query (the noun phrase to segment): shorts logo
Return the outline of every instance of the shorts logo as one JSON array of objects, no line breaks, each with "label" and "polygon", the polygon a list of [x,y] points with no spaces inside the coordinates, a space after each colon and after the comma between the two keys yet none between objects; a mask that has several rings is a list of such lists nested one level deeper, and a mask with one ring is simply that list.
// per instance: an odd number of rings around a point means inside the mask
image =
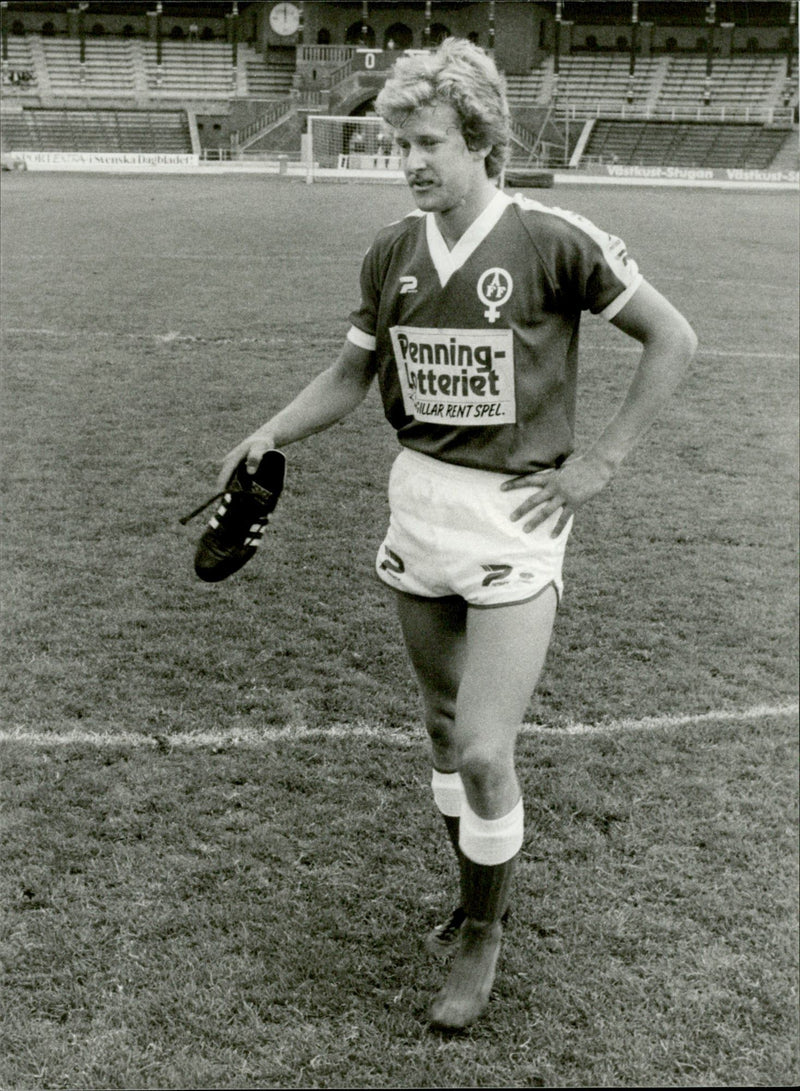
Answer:
[{"label": "shorts logo", "polygon": [[513,280],[508,271],[500,267],[494,267],[485,271],[480,278],[477,285],[477,295],[481,302],[487,306],[484,316],[492,323],[496,321],[500,313],[499,308],[510,299],[513,289]]},{"label": "shorts logo", "polygon": [[482,581],[482,586],[486,587],[494,584],[499,585],[506,582],[513,570],[513,566],[505,564],[485,564],[481,566],[487,574]]},{"label": "shorts logo", "polygon": [[387,547],[384,547],[387,557],[380,563],[380,569],[391,573],[400,574],[405,571],[405,565],[401,557]]},{"label": "shorts logo", "polygon": [[416,293],[418,289],[418,282],[416,277],[412,275],[408,275],[399,277],[400,286],[400,294]]}]

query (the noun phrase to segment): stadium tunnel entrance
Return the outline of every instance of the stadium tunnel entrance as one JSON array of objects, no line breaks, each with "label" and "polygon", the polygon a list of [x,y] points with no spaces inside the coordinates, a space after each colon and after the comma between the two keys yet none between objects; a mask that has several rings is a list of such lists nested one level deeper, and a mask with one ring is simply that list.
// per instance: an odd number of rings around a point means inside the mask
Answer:
[{"label": "stadium tunnel entrance", "polygon": [[362,91],[356,93],[352,95],[341,104],[341,114],[356,117],[361,117],[375,114],[375,103],[377,96],[377,91],[373,88],[366,92]]}]

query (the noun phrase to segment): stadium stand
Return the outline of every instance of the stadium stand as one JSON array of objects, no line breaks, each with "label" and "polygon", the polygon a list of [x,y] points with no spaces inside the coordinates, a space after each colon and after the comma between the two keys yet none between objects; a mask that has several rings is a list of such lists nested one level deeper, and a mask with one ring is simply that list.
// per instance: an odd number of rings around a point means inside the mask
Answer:
[{"label": "stadium stand", "polygon": [[245,61],[247,88],[250,95],[267,98],[277,98],[289,95],[292,88],[295,70],[294,60],[288,61],[282,61],[272,60],[267,62],[253,50],[247,50]]},{"label": "stadium stand", "polygon": [[[3,35],[3,149],[36,139],[36,148],[72,150],[81,139],[87,142],[83,150],[96,150],[108,139],[108,151],[136,145],[135,150],[187,150],[187,134],[176,135],[175,118],[181,116],[196,150],[204,145],[218,157],[298,153],[307,112],[338,114],[367,109],[382,76],[353,67],[357,47],[341,43],[258,49],[256,36],[233,45],[217,28],[190,40],[175,25],[157,46],[150,21],[125,35],[105,32],[80,38],[64,32],[63,12],[46,33],[44,21]],[[697,45],[646,50],[636,55],[633,74],[629,50],[601,45],[588,49],[587,27],[573,28],[569,47],[557,57],[551,52],[529,70],[506,75],[514,123],[515,158],[530,165],[562,166],[579,146],[582,162],[766,168],[777,158],[794,163],[788,138],[797,112],[797,89],[785,51],[774,34],[768,49],[756,47],[712,57]],[[71,128],[62,113],[73,106],[80,115]],[[182,111],[206,118],[196,129]],[[163,132],[156,120],[159,109],[165,112]],[[595,122],[591,135],[583,128],[586,120]]]},{"label": "stadium stand", "polygon": [[35,61],[30,40],[23,38],[14,37],[7,40],[7,59],[3,65],[3,77],[2,82],[3,92],[14,91],[12,92],[38,91],[38,81]]},{"label": "stadium stand", "polygon": [[86,51],[84,64],[80,63],[80,45],[76,39],[43,38],[41,42],[43,55],[47,70],[49,85],[53,95],[67,97],[98,95],[133,96],[135,88],[135,66],[132,44],[122,39],[113,39],[93,41],[91,49]]},{"label": "stadium stand", "polygon": [[701,110],[706,117],[766,119],[783,106],[786,95],[785,62],[781,58],[766,56],[739,56],[716,61],[710,81],[706,80],[706,61],[703,57],[690,56],[638,58],[631,79],[628,56],[578,54],[562,58],[556,75],[552,58],[529,74],[508,77],[509,99],[511,106],[541,105],[555,92],[559,106],[575,117],[592,117],[609,113],[651,117],[694,116]]},{"label": "stadium stand", "polygon": [[144,59],[148,91],[153,95],[165,93],[172,96],[205,97],[226,97],[231,95],[235,89],[236,78],[231,63],[231,48],[224,43],[165,41],[162,45],[162,64],[157,64],[157,48],[154,42],[143,43]]},{"label": "stadium stand", "polygon": [[80,45],[77,39],[29,35],[8,38],[8,58],[3,67],[3,92],[23,99],[37,97],[45,88],[52,98],[105,97],[128,99],[145,97],[230,98],[243,90],[254,97],[275,98],[290,95],[294,74],[294,64],[283,60],[267,63],[252,47],[240,46],[237,70],[232,68],[230,47],[227,43],[163,41],[160,67],[155,43],[109,36],[86,44],[84,63],[80,59]]},{"label": "stadium stand", "polygon": [[705,58],[687,56],[670,58],[656,103],[656,112],[662,114],[671,112],[688,114],[703,106],[711,107],[723,117],[756,117],[767,114],[770,109],[777,106],[785,72],[785,63],[778,57],[740,56],[716,60],[707,83]]},{"label": "stadium stand", "polygon": [[190,153],[192,149],[187,117],[184,111],[150,110],[108,110],[27,108],[17,113],[3,114],[2,135],[3,148],[7,151],[112,152],[161,153],[171,152]]},{"label": "stadium stand", "polygon": [[550,59],[525,75],[510,75],[506,77],[509,104],[511,108],[541,105],[549,98],[553,80],[553,61]]},{"label": "stadium stand", "polygon": [[647,122],[597,120],[584,150],[584,159],[588,161],[644,166],[655,165],[662,166],[766,169],[771,164],[786,140],[786,131],[753,124],[651,121]]},{"label": "stadium stand", "polygon": [[583,53],[561,58],[557,80],[557,100],[577,116],[595,115],[606,110],[619,110],[632,103],[644,104],[648,99],[658,64],[655,58],[638,59],[632,79],[629,72],[629,58],[622,54],[594,56]]}]

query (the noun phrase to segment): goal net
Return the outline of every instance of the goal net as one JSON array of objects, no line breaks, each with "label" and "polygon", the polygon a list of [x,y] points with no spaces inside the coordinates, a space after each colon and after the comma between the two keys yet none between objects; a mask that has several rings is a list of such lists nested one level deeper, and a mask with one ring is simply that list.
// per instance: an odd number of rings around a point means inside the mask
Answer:
[{"label": "goal net", "polygon": [[400,154],[386,130],[383,120],[376,116],[328,116],[311,114],[308,118],[308,131],[304,153],[308,181],[326,177],[387,176],[397,175],[402,171]]}]

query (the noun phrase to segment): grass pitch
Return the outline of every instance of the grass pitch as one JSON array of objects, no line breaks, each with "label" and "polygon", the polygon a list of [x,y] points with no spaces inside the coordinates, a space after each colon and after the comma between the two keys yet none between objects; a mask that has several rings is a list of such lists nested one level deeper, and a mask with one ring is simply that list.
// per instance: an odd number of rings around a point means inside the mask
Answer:
[{"label": "grass pitch", "polygon": [[[357,300],[358,264],[377,227],[411,207],[402,187],[304,186],[263,178],[111,178],[24,174],[3,180],[4,716],[4,994],[0,1070],[2,1087],[763,1086],[797,1083],[796,1041],[796,615],[797,221],[792,195],[565,188],[534,196],[584,213],[622,236],[645,274],[686,313],[701,338],[698,360],[678,395],[608,491],[581,514],[567,554],[566,596],[548,663],[519,749],[528,820],[515,915],[489,1016],[470,1034],[446,1041],[427,1032],[423,1013],[443,971],[422,955],[419,938],[450,902],[456,880],[432,806],[416,696],[388,596],[370,572],[386,520],[385,481],[397,447],[375,396],[350,420],[290,450],[288,487],[259,556],[223,586],[196,582],[190,564],[200,524],[181,529],[176,519],[211,491],[221,455],[331,361]],[[636,361],[635,345],[598,320],[585,322],[578,440],[593,436],[621,397]],[[550,729],[655,717],[658,728],[571,735]]]}]

